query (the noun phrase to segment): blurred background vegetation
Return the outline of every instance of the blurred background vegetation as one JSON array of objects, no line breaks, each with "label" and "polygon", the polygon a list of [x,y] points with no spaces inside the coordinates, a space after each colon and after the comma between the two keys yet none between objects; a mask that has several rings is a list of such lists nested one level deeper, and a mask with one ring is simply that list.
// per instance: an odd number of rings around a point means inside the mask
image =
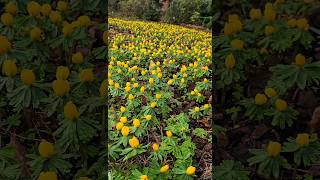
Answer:
[{"label": "blurred background vegetation", "polygon": [[153,21],[159,21],[178,24],[190,24],[204,27],[210,29],[213,27],[213,23],[218,17],[220,13],[215,13],[214,8],[218,6],[213,5],[213,0],[108,0],[108,10],[109,16],[129,18],[130,19],[139,19]]}]

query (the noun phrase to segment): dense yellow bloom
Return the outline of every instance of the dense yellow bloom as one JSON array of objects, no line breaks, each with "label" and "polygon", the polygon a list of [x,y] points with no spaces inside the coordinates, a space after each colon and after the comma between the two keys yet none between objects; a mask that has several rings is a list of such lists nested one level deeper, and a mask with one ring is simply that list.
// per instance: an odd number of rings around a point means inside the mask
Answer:
[{"label": "dense yellow bloom", "polygon": [[270,141],[267,147],[267,152],[268,156],[273,157],[274,157],[280,154],[281,150],[281,144],[277,142],[271,141]]},{"label": "dense yellow bloom", "polygon": [[60,12],[56,11],[51,11],[49,17],[50,21],[55,24],[56,24],[61,21],[62,21],[62,18]]},{"label": "dense yellow bloom", "polygon": [[74,30],[74,28],[71,24],[66,22],[67,23],[64,23],[62,31],[65,37],[70,37],[72,34]]},{"label": "dense yellow bloom", "polygon": [[14,61],[10,60],[5,60],[3,63],[3,71],[4,75],[9,76],[7,77],[12,77],[16,75],[17,73],[17,67]]},{"label": "dense yellow bloom", "polygon": [[16,14],[18,10],[16,4],[13,2],[8,2],[5,6],[5,12],[9,13],[13,15],[15,15]]},{"label": "dense yellow bloom", "polygon": [[156,143],[155,142],[152,146],[153,151],[158,151],[159,149],[159,145]]},{"label": "dense yellow bloom", "polygon": [[256,93],[255,100],[255,104],[260,105],[264,105],[267,101],[268,100],[266,96],[266,95],[258,93],[257,95]]},{"label": "dense yellow bloom", "polygon": [[50,12],[51,14],[52,9],[50,5],[51,4],[44,4],[41,6],[41,10],[40,10],[42,15],[47,16],[49,16]]},{"label": "dense yellow bloom", "polygon": [[262,16],[261,10],[260,9],[256,9],[255,8],[251,9],[249,14],[251,19],[253,20],[260,19]]},{"label": "dense yellow bloom", "polygon": [[236,61],[234,56],[232,55],[234,54],[230,54],[228,55],[227,56],[225,62],[225,67],[228,69],[233,69],[235,67]]},{"label": "dense yellow bloom", "polygon": [[266,3],[264,13],[264,17],[267,21],[271,21],[275,20],[276,16],[276,12],[274,11],[271,3]]},{"label": "dense yellow bloom", "polygon": [[297,20],[293,18],[291,19],[289,19],[287,23],[288,26],[292,28],[296,26],[297,24]]},{"label": "dense yellow bloom", "polygon": [[84,58],[81,52],[77,52],[73,54],[72,55],[72,63],[76,64],[80,64],[83,63],[84,59]]},{"label": "dense yellow bloom", "polygon": [[295,141],[300,147],[308,146],[310,141],[310,137],[309,134],[305,133],[301,133],[303,134],[298,134]]},{"label": "dense yellow bloom", "polygon": [[133,122],[133,126],[137,128],[140,126],[140,120],[138,119],[134,119]]},{"label": "dense yellow bloom", "polygon": [[299,67],[303,67],[305,65],[306,61],[305,55],[304,57],[302,54],[297,54],[295,58],[295,64]]},{"label": "dense yellow bloom", "polygon": [[11,44],[8,39],[4,36],[0,35],[0,55],[2,55],[6,53],[10,50],[11,50]]},{"label": "dense yellow bloom", "polygon": [[297,27],[298,29],[307,31],[309,29],[310,25],[308,24],[308,20],[305,18],[301,18],[297,20]]},{"label": "dense yellow bloom", "polygon": [[285,101],[281,99],[277,99],[275,103],[276,109],[281,112],[286,110],[288,106],[286,101]]},{"label": "dense yellow bloom", "polygon": [[157,105],[157,103],[155,102],[151,102],[150,106],[151,108],[155,108]]},{"label": "dense yellow bloom", "polygon": [[22,81],[24,84],[29,86],[33,84],[35,80],[35,75],[32,70],[27,69],[23,69],[21,72],[20,77]]},{"label": "dense yellow bloom", "polygon": [[130,86],[126,86],[125,88],[125,92],[129,92],[131,89],[131,87]]},{"label": "dense yellow bloom", "polygon": [[272,88],[266,88],[264,92],[265,92],[265,93],[269,98],[273,97],[277,95],[277,92]]},{"label": "dense yellow bloom", "polygon": [[85,82],[92,82],[94,80],[94,76],[93,72],[91,68],[87,68],[89,69],[84,69],[80,72],[79,77],[80,81]]},{"label": "dense yellow bloom", "polygon": [[54,80],[52,84],[52,87],[54,91],[54,94],[57,96],[63,96],[70,91],[70,85],[68,81],[67,80],[57,79],[59,80]]},{"label": "dense yellow bloom", "polygon": [[58,1],[57,5],[57,9],[60,11],[65,11],[67,8],[67,2],[63,1]]},{"label": "dense yellow bloom", "polygon": [[130,130],[129,127],[125,126],[123,126],[121,130],[121,134],[126,137],[128,136]]},{"label": "dense yellow bloom", "polygon": [[139,84],[138,83],[134,83],[133,86],[134,88],[138,88],[139,86]]},{"label": "dense yellow bloom", "polygon": [[124,127],[124,123],[120,122],[119,121],[116,125],[116,129],[119,130],[120,130]]},{"label": "dense yellow bloom", "polygon": [[169,165],[166,165],[160,168],[160,173],[167,173],[169,170]]},{"label": "dense yellow bloom", "polygon": [[244,48],[244,42],[239,39],[235,39],[230,42],[232,43],[230,43],[232,48],[240,50]]},{"label": "dense yellow bloom", "polygon": [[41,139],[40,145],[39,143],[38,149],[40,156],[47,158],[53,155],[54,153],[54,148],[53,144],[43,139],[42,141]]},{"label": "dense yellow bloom", "polygon": [[74,120],[78,118],[79,118],[80,114],[77,109],[76,105],[71,101],[69,101],[69,103],[68,101],[64,107],[64,114],[65,118],[69,119],[70,120]]},{"label": "dense yellow bloom", "polygon": [[123,106],[120,107],[120,112],[124,113],[126,110],[127,109]]},{"label": "dense yellow bloom", "polygon": [[152,119],[152,115],[146,115],[145,118],[147,121],[151,120]]},{"label": "dense yellow bloom", "polygon": [[148,180],[148,176],[146,175],[141,175],[140,178],[140,180]]},{"label": "dense yellow bloom", "polygon": [[62,66],[58,66],[56,72],[56,79],[60,79],[65,80],[67,79],[70,73],[68,67]]},{"label": "dense yellow bloom", "polygon": [[12,26],[13,24],[13,20],[14,22],[13,16],[9,13],[5,13],[1,15],[1,20],[2,24],[6,25],[7,26]]},{"label": "dense yellow bloom", "polygon": [[58,180],[57,175],[55,172],[49,171],[47,172],[41,172],[38,178],[38,180]]},{"label": "dense yellow bloom", "polygon": [[200,110],[200,108],[199,107],[195,107],[194,110],[195,112],[199,112]]},{"label": "dense yellow bloom", "polygon": [[40,14],[41,8],[40,4],[34,1],[30,1],[27,5],[27,9],[28,13],[32,16],[38,16]]},{"label": "dense yellow bloom", "polygon": [[145,90],[145,87],[143,85],[140,89],[140,91],[142,94]]},{"label": "dense yellow bloom", "polygon": [[154,79],[152,78],[150,78],[149,81],[150,84],[153,84],[154,83]]},{"label": "dense yellow bloom", "polygon": [[167,138],[168,136],[169,138],[172,137],[173,133],[170,131],[166,131]]},{"label": "dense yellow bloom", "polygon": [[269,25],[265,27],[265,35],[268,36],[269,36],[275,32],[276,32],[276,30],[273,26],[269,26]]},{"label": "dense yellow bloom", "polygon": [[41,36],[42,30],[40,28],[36,27],[34,27],[34,28],[30,30],[30,37],[32,41],[40,41],[41,40]]},{"label": "dense yellow bloom", "polygon": [[80,18],[79,16],[77,20],[79,24],[81,27],[87,27],[91,25],[91,21],[89,17],[87,16],[80,16]]},{"label": "dense yellow bloom", "polygon": [[127,122],[127,117],[120,117],[120,122],[125,123]]},{"label": "dense yellow bloom", "polygon": [[195,167],[191,166],[189,166],[186,171],[186,174],[189,175],[193,175],[195,173],[196,169]]},{"label": "dense yellow bloom", "polygon": [[139,146],[139,142],[138,137],[137,139],[134,135],[130,140],[129,138],[129,145],[133,148],[137,148]]}]

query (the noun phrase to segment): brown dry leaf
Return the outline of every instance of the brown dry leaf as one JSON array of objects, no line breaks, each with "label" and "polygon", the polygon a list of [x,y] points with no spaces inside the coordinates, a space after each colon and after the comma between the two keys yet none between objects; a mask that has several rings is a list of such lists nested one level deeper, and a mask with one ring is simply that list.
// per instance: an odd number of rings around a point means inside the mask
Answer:
[{"label": "brown dry leaf", "polygon": [[211,127],[211,123],[210,125],[209,120],[207,117],[206,119],[199,120],[197,121],[201,123],[206,127]]},{"label": "brown dry leaf", "polygon": [[312,117],[312,119],[309,123],[309,126],[311,130],[311,132],[312,132],[316,131],[317,127],[318,129],[320,125],[320,106],[318,107],[314,110]]}]

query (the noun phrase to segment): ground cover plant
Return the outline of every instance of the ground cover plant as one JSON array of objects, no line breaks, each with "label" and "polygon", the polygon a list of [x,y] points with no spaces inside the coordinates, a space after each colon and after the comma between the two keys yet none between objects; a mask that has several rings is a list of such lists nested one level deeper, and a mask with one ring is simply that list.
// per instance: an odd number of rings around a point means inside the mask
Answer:
[{"label": "ground cover plant", "polygon": [[211,132],[211,92],[212,44],[211,33],[179,26],[162,23],[126,20],[114,18],[109,18],[108,23],[109,43],[108,88],[108,136],[109,178],[116,179],[211,179],[211,157]]},{"label": "ground cover plant", "polygon": [[314,0],[295,0],[289,1],[277,0],[275,1],[245,1],[245,6],[234,7],[233,11],[223,15],[220,20],[223,24],[220,32],[213,37],[213,45],[214,51],[213,58],[216,66],[214,74],[215,87],[214,96],[215,105],[214,140],[214,167],[213,177],[220,180],[243,179],[319,179],[320,143],[318,138],[319,130],[319,96],[320,64],[314,50],[317,40],[313,32],[315,31],[313,11],[320,3]]},{"label": "ground cover plant", "polygon": [[[2,2],[0,32],[0,91],[0,179],[36,179],[41,180],[74,179],[88,180],[93,179],[107,179],[106,160],[107,153],[106,138],[106,103],[107,85],[104,81],[108,78],[104,70],[99,69],[99,61],[105,61],[107,54],[107,37],[106,14],[101,11],[100,7],[106,7],[106,1],[57,1],[43,0],[35,1],[10,0]],[[91,2],[88,7],[87,2]]]}]

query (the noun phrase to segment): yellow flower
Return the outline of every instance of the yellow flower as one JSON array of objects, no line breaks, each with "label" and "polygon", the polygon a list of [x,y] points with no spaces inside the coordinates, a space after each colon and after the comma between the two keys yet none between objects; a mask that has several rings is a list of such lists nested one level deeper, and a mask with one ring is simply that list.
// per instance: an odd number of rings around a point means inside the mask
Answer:
[{"label": "yellow flower", "polygon": [[38,178],[38,180],[58,180],[57,175],[55,172],[49,171],[47,172],[41,172]]},{"label": "yellow flower", "polygon": [[65,22],[62,30],[62,31],[65,37],[67,37],[71,36],[74,30],[72,25],[71,24],[66,22],[66,24]]},{"label": "yellow flower", "polygon": [[199,112],[200,110],[200,108],[199,107],[195,107],[194,110],[195,112]]},{"label": "yellow flower", "polygon": [[310,138],[309,134],[305,133],[301,133],[303,134],[298,134],[295,141],[300,147],[308,146],[309,144]]},{"label": "yellow flower", "polygon": [[7,38],[3,36],[0,35],[0,55],[2,55],[8,52],[11,48],[11,44]]},{"label": "yellow flower", "polygon": [[261,10],[259,9],[252,8],[254,9],[251,9],[249,14],[251,19],[253,20],[260,19],[262,15],[261,12]]},{"label": "yellow flower", "polygon": [[269,51],[265,48],[261,48],[260,50],[260,54],[267,54],[268,52]]},{"label": "yellow flower", "polygon": [[209,104],[205,104],[204,107],[205,109],[209,109]]},{"label": "yellow flower", "polygon": [[53,155],[54,153],[54,148],[53,144],[43,139],[42,139],[38,147],[38,150],[41,157],[43,157],[47,158]]},{"label": "yellow flower", "polygon": [[140,178],[140,180],[148,180],[148,176],[146,175],[141,175]]},{"label": "yellow flower", "polygon": [[123,106],[120,107],[120,112],[123,113],[126,111],[126,108]]},{"label": "yellow flower", "polygon": [[44,4],[41,6],[41,10],[40,10],[42,14],[42,15],[47,16],[49,16],[50,12],[51,14],[52,9],[50,5],[51,4]]},{"label": "yellow flower", "polygon": [[91,68],[87,68],[89,69],[84,69],[80,72],[79,77],[80,81],[85,82],[91,82],[95,79],[94,78],[93,72]]},{"label": "yellow flower", "polygon": [[150,84],[153,84],[154,83],[154,79],[152,78],[150,78],[149,81]]},{"label": "yellow flower", "polygon": [[116,125],[116,129],[119,130],[120,130],[124,127],[124,123],[120,122],[119,121]]},{"label": "yellow flower", "polygon": [[5,7],[5,12],[7,12],[13,15],[15,15],[17,12],[18,11],[17,8],[16,4],[13,2],[8,2]]},{"label": "yellow flower", "polygon": [[162,73],[158,73],[157,76],[160,80],[162,77]]},{"label": "yellow flower", "polygon": [[56,24],[62,20],[62,18],[60,12],[56,11],[51,11],[49,16],[49,20],[50,19],[52,23]]},{"label": "yellow flower", "polygon": [[127,117],[120,117],[120,122],[125,123],[127,122]]},{"label": "yellow flower", "polygon": [[157,103],[155,102],[151,102],[150,106],[151,108],[155,108],[157,105]]},{"label": "yellow flower", "polygon": [[80,115],[80,114],[77,109],[76,105],[71,101],[69,101],[69,103],[68,101],[64,107],[64,117],[70,120],[74,120],[78,118]]},{"label": "yellow flower", "polygon": [[265,93],[269,98],[273,97],[277,95],[277,92],[272,88],[266,88],[264,92],[265,92]]},{"label": "yellow flower", "polygon": [[208,82],[208,79],[206,78],[204,78],[203,82],[206,83]]},{"label": "yellow flower", "polygon": [[117,90],[118,89],[120,88],[120,84],[119,83],[115,83],[114,86]]},{"label": "yellow flower", "polygon": [[125,88],[125,92],[129,92],[131,89],[131,87],[130,86],[126,86]]},{"label": "yellow flower", "polygon": [[133,126],[137,128],[140,126],[140,120],[138,119],[134,119],[133,122]]},{"label": "yellow flower", "polygon": [[30,37],[32,41],[40,41],[41,40],[41,36],[42,30],[40,28],[36,27],[30,30]]},{"label": "yellow flower", "polygon": [[274,11],[271,3],[266,3],[264,13],[264,17],[267,21],[271,21],[275,20],[276,16],[276,12]]},{"label": "yellow flower", "polygon": [[114,82],[111,78],[109,81],[109,85],[112,86],[114,85]]},{"label": "yellow flower", "polygon": [[159,149],[159,145],[156,143],[155,142],[152,146],[153,151],[158,151]]},{"label": "yellow flower", "polygon": [[304,18],[301,18],[297,20],[297,27],[298,29],[307,31],[309,28],[308,20]]},{"label": "yellow flower", "polygon": [[134,88],[138,88],[139,86],[139,84],[138,83],[134,83],[133,86]]},{"label": "yellow flower", "polygon": [[140,91],[142,94],[145,90],[145,87],[143,85],[140,89]]},{"label": "yellow flower", "polygon": [[172,137],[173,133],[170,131],[166,131],[167,138],[168,136],[169,138]]},{"label": "yellow flower", "polygon": [[193,175],[195,173],[196,169],[195,167],[191,166],[189,166],[186,171],[186,174],[189,175]]},{"label": "yellow flower", "polygon": [[123,126],[121,130],[121,134],[126,137],[128,136],[130,129],[129,131],[129,127],[125,126]]},{"label": "yellow flower", "polygon": [[20,77],[22,81],[24,84],[29,86],[33,84],[35,80],[35,75],[32,70],[27,69],[23,69],[21,72]]},{"label": "yellow flower", "polygon": [[295,58],[295,63],[298,67],[302,68],[305,64],[306,60],[305,56],[304,56],[301,54],[297,54]]},{"label": "yellow flower", "polygon": [[161,98],[161,94],[156,94],[156,99],[160,99]]},{"label": "yellow flower", "polygon": [[129,138],[129,145],[133,148],[137,148],[139,146],[139,142],[138,137],[137,139],[134,135],[130,140]]},{"label": "yellow flower", "polygon": [[267,101],[268,100],[266,96],[266,95],[258,93],[257,95],[256,93],[255,100],[255,104],[260,105],[264,105]]},{"label": "yellow flower", "polygon": [[275,32],[276,32],[276,29],[272,26],[266,26],[265,29],[265,35],[268,36],[269,36]]},{"label": "yellow flower", "polygon": [[58,66],[56,72],[56,79],[60,79],[65,80],[68,78],[70,72],[69,71],[68,67],[62,66]]},{"label": "yellow flower", "polygon": [[81,27],[87,27],[91,25],[91,21],[89,17],[87,16],[80,16],[80,18],[79,16],[77,20],[79,24]]},{"label": "yellow flower", "polygon": [[287,102],[281,99],[277,99],[275,103],[276,109],[281,112],[286,110],[287,108]]},{"label": "yellow flower", "polygon": [[3,24],[7,26],[12,26],[13,24],[13,20],[14,22],[13,17],[10,13],[5,13],[1,15],[1,20],[2,24]]},{"label": "yellow flower", "polygon": [[240,20],[238,15],[236,14],[230,14],[228,17],[228,21],[231,22],[239,21]]},{"label": "yellow flower", "polygon": [[271,141],[270,141],[267,147],[267,152],[268,156],[273,157],[274,157],[280,154],[281,150],[281,144],[277,142]]},{"label": "yellow flower", "polygon": [[63,96],[70,91],[70,85],[68,81],[67,80],[57,79],[59,80],[54,80],[52,84],[52,87],[54,91],[54,94],[57,96]]},{"label": "yellow flower", "polygon": [[233,55],[234,54],[231,54],[227,55],[225,62],[225,65],[227,69],[233,69],[236,63],[236,61]]},{"label": "yellow flower", "polygon": [[160,168],[160,173],[167,173],[169,170],[169,165],[166,165]]},{"label": "yellow flower", "polygon": [[101,97],[105,97],[107,94],[108,86],[108,82],[109,81],[105,80],[101,83],[99,90],[100,95]]},{"label": "yellow flower", "polygon": [[5,60],[3,63],[3,72],[6,76],[11,77],[15,76],[17,73],[17,67],[14,61],[10,60]]},{"label": "yellow flower", "polygon": [[287,25],[292,28],[296,26],[297,24],[297,20],[293,18],[293,19],[288,20]]},{"label": "yellow flower", "polygon": [[244,42],[239,39],[235,39],[230,42],[232,43],[230,43],[232,48],[240,50],[244,48]]},{"label": "yellow flower", "polygon": [[67,8],[67,2],[63,1],[58,1],[57,5],[57,9],[60,11],[65,11]]},{"label": "yellow flower", "polygon": [[30,1],[27,5],[27,9],[28,13],[32,16],[38,16],[40,14],[41,8],[40,4],[38,4],[38,3],[34,1]]},{"label": "yellow flower", "polygon": [[80,64],[83,63],[84,59],[82,53],[81,52],[77,52],[73,54],[72,55],[72,63],[76,64]]},{"label": "yellow flower", "polygon": [[128,97],[129,100],[133,100],[134,98],[135,97],[131,94],[129,94]]},{"label": "yellow flower", "polygon": [[152,115],[146,115],[145,118],[148,122],[149,121],[152,119]]}]

